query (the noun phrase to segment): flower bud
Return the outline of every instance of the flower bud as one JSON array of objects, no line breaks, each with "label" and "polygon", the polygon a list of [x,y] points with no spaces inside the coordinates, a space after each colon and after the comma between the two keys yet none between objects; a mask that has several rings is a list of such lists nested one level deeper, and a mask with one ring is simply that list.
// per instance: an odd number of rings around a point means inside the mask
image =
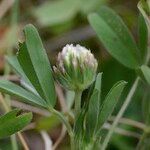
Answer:
[{"label": "flower bud", "polygon": [[87,88],[95,79],[97,67],[98,64],[92,53],[87,49],[86,48],[79,45],[73,46],[73,44],[69,45],[66,45],[63,49],[58,55],[57,62],[56,66],[53,67],[56,79],[58,80],[61,85],[70,90],[75,90],[73,91],[79,90],[83,90]]}]

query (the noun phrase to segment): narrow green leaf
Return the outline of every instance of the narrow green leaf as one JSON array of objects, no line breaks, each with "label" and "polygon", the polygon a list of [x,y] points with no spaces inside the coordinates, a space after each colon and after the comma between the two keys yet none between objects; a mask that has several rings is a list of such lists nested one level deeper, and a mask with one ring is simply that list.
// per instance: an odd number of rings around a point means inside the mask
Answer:
[{"label": "narrow green leaf", "polygon": [[144,93],[142,101],[142,111],[144,122],[147,126],[150,126],[150,99],[149,101],[150,95],[149,89],[150,90],[147,86],[146,86],[143,91],[144,91]]},{"label": "narrow green leaf", "polygon": [[[101,83],[102,81],[101,81],[102,80],[102,73],[98,73],[97,77],[96,77],[95,88],[93,88],[101,92]],[[100,93],[101,94],[101,93]],[[100,95],[99,95],[100,96]],[[100,97],[99,98],[100,98]],[[100,100],[99,100],[100,101]]]},{"label": "narrow green leaf", "polygon": [[96,128],[98,120],[99,111],[100,107],[100,103],[101,89],[101,83],[102,73],[99,73],[97,76],[95,83],[95,87],[89,101],[89,105],[86,118],[86,132],[88,137],[91,138],[92,138],[92,137],[96,131]]},{"label": "narrow green leaf", "polygon": [[138,4],[138,8],[143,16],[146,22],[147,26],[147,27],[150,33],[150,18],[149,20],[150,12],[150,6],[149,1],[141,0],[140,0]]},{"label": "narrow green leaf", "polygon": [[141,68],[141,70],[148,84],[150,85],[150,68],[147,66],[143,65]]},{"label": "narrow green leaf", "polygon": [[39,95],[36,90],[32,85],[32,84],[27,77],[24,72],[20,65],[16,56],[7,56],[6,59],[10,66],[14,69],[15,73],[17,73],[21,78],[21,85],[28,90],[32,92],[38,96],[39,96]]},{"label": "narrow green leaf", "polygon": [[21,87],[9,81],[5,80],[0,80],[0,91],[4,93],[9,94],[16,97],[21,99],[28,103],[35,104],[40,106],[47,107],[47,106],[44,100],[41,98],[37,96],[30,92],[29,92]]},{"label": "narrow green leaf", "polygon": [[1,123],[7,121],[7,120],[12,118],[16,116],[20,110],[16,109],[13,110],[1,116],[0,117],[0,121]]},{"label": "narrow green leaf", "polygon": [[111,89],[107,95],[100,109],[99,115],[98,119],[97,130],[100,130],[103,125],[107,120],[109,116],[110,116],[114,109],[119,99],[124,88],[126,84],[126,82],[124,81],[119,81],[121,82],[117,82]]},{"label": "narrow green leaf", "polygon": [[147,46],[148,42],[148,32],[146,23],[144,18],[142,14],[140,14],[139,17],[138,25],[139,31],[139,39],[138,44],[142,59],[143,63],[146,61],[147,51],[148,47],[147,49],[148,44]]},{"label": "narrow green leaf", "polygon": [[87,16],[87,14],[96,10],[101,6],[105,4],[103,3],[107,3],[109,1],[107,0],[91,0],[93,1],[89,0],[81,0],[81,5],[80,3],[81,7],[81,13],[82,11],[84,15],[85,13]]},{"label": "narrow green leaf", "polygon": [[72,19],[78,13],[80,6],[80,1],[78,0],[58,0],[56,1],[48,1],[42,5],[34,9],[33,9],[32,13],[36,18],[39,23],[43,26],[52,26],[56,25],[61,24]]},{"label": "narrow green leaf", "polygon": [[23,70],[30,81],[36,90],[43,99],[47,101],[48,105],[53,106],[55,105],[56,100],[56,96],[54,84],[54,80],[53,80],[51,67],[47,56],[41,40],[39,35],[36,29],[33,25],[27,25],[24,30],[25,36],[25,42],[22,44],[20,44],[20,48],[18,54],[18,60]]},{"label": "narrow green leaf", "polygon": [[112,56],[127,67],[134,69],[138,67],[141,63],[141,60],[139,55],[139,51],[134,40],[129,31],[125,25],[120,17],[112,10],[106,7],[101,7],[97,14],[95,13],[90,14],[88,18],[89,21],[91,25],[97,34],[97,35],[108,51]]},{"label": "narrow green leaf", "polygon": [[21,130],[28,124],[29,124],[32,118],[32,113],[26,113],[19,115],[18,116],[19,110],[12,110],[12,111],[0,117],[0,138],[4,138],[13,134]]},{"label": "narrow green leaf", "polygon": [[9,64],[14,70],[15,72],[23,78],[23,80],[31,86],[32,86],[31,82],[29,80],[22,69],[20,65],[16,56],[7,56],[6,59]]},{"label": "narrow green leaf", "polygon": [[75,140],[76,144],[75,145],[76,149],[81,149],[82,145],[83,145],[84,137],[84,124],[85,114],[85,110],[83,107],[82,110],[79,115],[76,121],[75,120],[74,132],[75,136]]}]

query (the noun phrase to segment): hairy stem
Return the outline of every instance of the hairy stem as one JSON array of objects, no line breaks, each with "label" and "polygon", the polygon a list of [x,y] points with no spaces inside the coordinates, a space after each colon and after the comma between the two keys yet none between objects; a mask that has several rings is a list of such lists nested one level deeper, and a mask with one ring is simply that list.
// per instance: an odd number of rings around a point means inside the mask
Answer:
[{"label": "hairy stem", "polygon": [[74,137],[73,133],[72,128],[68,121],[63,114],[59,112],[51,107],[49,107],[48,110],[53,114],[60,119],[60,120],[65,126],[67,130],[71,140],[71,150],[74,150],[74,144],[73,146]]},{"label": "hairy stem", "polygon": [[82,91],[75,91],[75,116],[77,117],[81,110],[81,101]]},{"label": "hairy stem", "polygon": [[49,107],[48,110],[57,117],[59,118],[62,123],[66,126],[68,133],[68,134],[72,136],[73,132],[72,133],[72,128],[68,121],[63,114],[59,112],[51,107]]},{"label": "hairy stem", "polygon": [[71,142],[70,146],[71,144],[71,150],[75,150],[75,146],[74,137],[73,135],[70,139],[70,144]]},{"label": "hairy stem", "polygon": [[123,105],[122,106],[115,119],[109,131],[108,130],[108,134],[107,134],[105,139],[102,145],[102,146],[101,150],[105,150],[113,133],[115,129],[118,124],[120,119],[123,115],[126,109],[131,101],[132,98],[137,88],[140,78],[138,77],[137,77],[132,86],[129,93],[128,94],[125,100]]},{"label": "hairy stem", "polygon": [[18,150],[18,147],[16,139],[16,135],[14,134],[10,136],[12,137],[10,137],[11,139],[12,144],[11,142],[12,145],[12,150]]}]

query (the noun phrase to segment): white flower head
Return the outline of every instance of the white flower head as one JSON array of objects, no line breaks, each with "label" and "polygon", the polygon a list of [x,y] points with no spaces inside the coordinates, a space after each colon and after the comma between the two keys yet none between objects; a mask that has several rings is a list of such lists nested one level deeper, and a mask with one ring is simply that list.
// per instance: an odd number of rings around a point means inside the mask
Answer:
[{"label": "white flower head", "polygon": [[59,81],[63,79],[61,78],[60,77],[60,73],[63,78],[64,76],[64,80],[65,80],[65,78],[67,83],[64,84],[68,85],[69,89],[74,89],[72,90],[79,89],[84,89],[86,88],[94,81],[97,68],[97,61],[94,57],[94,56],[91,52],[91,51],[82,46],[78,45],[74,46],[73,44],[69,45],[67,44],[63,49],[58,55],[57,62],[57,67],[54,67],[54,72],[59,76]]}]

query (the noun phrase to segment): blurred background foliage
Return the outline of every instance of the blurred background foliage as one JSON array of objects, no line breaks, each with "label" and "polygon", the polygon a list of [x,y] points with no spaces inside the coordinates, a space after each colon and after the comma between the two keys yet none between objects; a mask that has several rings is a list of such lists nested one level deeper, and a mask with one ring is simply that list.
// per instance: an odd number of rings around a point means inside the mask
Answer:
[{"label": "blurred background foliage", "polygon": [[[139,13],[137,7],[138,0],[1,0],[0,3],[0,68],[1,78],[8,76],[10,80],[18,82],[18,78],[15,77],[6,62],[4,56],[7,55],[12,55],[16,53],[18,45],[18,38],[21,42],[23,40],[21,31],[25,24],[31,23],[37,27],[39,31],[50,60],[52,64],[55,64],[57,52],[61,51],[62,47],[69,43],[80,44],[86,47],[92,51],[99,62],[98,72],[103,72],[102,94],[103,98],[114,83],[120,80],[124,80],[128,82],[128,85],[114,113],[114,116],[122,104],[127,93],[135,78],[135,72],[125,67],[119,63],[107,53],[103,46],[98,39],[87,21],[87,15],[91,12],[97,11],[101,5],[107,5],[114,9],[122,18],[134,36],[137,41],[137,33],[138,29],[137,25]],[[34,113],[33,123],[29,126],[30,130],[24,132],[25,138],[31,150],[39,150],[43,149],[44,143],[41,134],[41,130],[46,130],[49,134],[53,142],[55,142],[59,136],[61,129],[61,124],[54,116],[48,117],[47,116],[46,112],[42,113],[37,110],[38,113]],[[143,86],[145,82],[141,82],[133,99],[124,116],[124,117],[143,122],[141,99],[145,90]],[[118,134],[114,134],[108,149],[113,150],[133,150],[138,141],[137,139],[129,136],[123,136]],[[0,140],[0,149],[5,150],[10,150],[10,143],[9,139]],[[67,136],[64,137],[58,149],[65,150],[69,149],[68,146],[69,140]],[[26,110],[33,110],[33,109],[24,105],[20,105],[14,100],[11,106],[17,107],[21,107]],[[122,125],[123,128],[133,131],[140,132],[126,125]],[[85,98],[88,90],[84,92],[83,99]],[[58,102],[57,106],[60,110],[60,105]],[[2,108],[0,108],[0,109],[2,113]]]}]

